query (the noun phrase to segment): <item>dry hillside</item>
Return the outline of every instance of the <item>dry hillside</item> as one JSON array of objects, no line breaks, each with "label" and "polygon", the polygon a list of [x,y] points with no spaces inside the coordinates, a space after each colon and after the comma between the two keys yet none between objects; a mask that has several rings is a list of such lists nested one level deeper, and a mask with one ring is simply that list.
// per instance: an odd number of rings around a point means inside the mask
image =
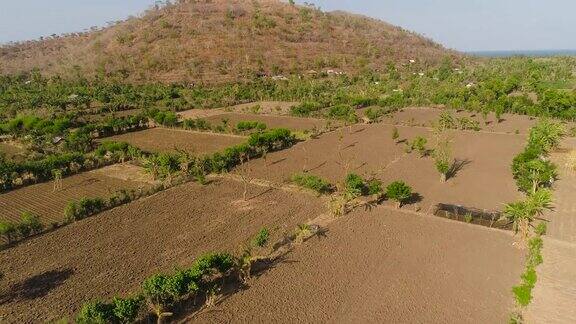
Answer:
[{"label": "dry hillside", "polygon": [[90,77],[105,73],[122,75],[132,82],[160,81],[164,82],[231,81],[261,73],[272,74],[302,72],[309,70],[338,69],[352,73],[364,67],[381,68],[388,63],[401,64],[413,59],[422,64],[435,64],[448,55],[458,55],[429,40],[378,20],[341,12],[326,13],[312,7],[295,6],[280,1],[262,0],[255,1],[221,0],[204,1],[180,0],[175,4],[150,9],[141,15],[102,29],[7,45],[0,47],[0,73],[14,73],[39,68],[43,73],[70,76],[80,75]]}]

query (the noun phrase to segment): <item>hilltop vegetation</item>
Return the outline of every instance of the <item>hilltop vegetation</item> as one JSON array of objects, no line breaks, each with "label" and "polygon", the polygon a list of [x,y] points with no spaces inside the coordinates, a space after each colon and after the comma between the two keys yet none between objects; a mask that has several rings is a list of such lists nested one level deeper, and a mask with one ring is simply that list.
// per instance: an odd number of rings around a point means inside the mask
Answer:
[{"label": "hilltop vegetation", "polygon": [[444,56],[458,57],[455,52],[448,51],[430,40],[375,19],[339,12],[326,13],[312,6],[298,6],[271,0],[245,1],[202,1],[180,0],[175,3],[153,8],[147,11],[140,17],[136,17],[85,33],[79,33],[14,44],[0,48],[0,74],[28,71],[38,68],[46,74],[70,77],[78,76],[92,78],[113,76],[133,82],[210,82],[226,82],[249,79],[258,74],[297,74],[310,70],[337,69],[351,73],[368,69],[380,69],[389,64],[408,63],[410,59],[418,60],[423,66],[438,64]]}]

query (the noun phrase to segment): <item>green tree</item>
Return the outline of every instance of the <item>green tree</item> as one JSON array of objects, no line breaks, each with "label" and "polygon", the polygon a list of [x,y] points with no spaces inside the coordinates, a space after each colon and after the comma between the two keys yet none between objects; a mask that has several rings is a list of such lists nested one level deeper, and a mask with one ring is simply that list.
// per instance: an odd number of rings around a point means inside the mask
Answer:
[{"label": "green tree", "polygon": [[389,184],[386,188],[386,197],[397,202],[397,208],[399,208],[412,197],[412,188],[404,182],[400,181],[396,181]]}]

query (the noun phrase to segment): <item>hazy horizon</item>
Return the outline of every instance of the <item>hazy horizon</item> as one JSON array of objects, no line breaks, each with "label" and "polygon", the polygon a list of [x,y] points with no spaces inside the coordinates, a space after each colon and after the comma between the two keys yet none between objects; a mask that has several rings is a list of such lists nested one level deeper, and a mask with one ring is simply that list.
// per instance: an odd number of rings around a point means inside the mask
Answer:
[{"label": "hazy horizon", "polygon": [[[458,0],[369,1],[368,1],[364,0],[308,0],[325,11],[342,10],[370,16],[421,34],[449,48],[464,52],[541,51],[576,51],[576,38],[572,35],[576,27],[576,22],[571,13],[576,12],[576,3],[566,0],[551,0],[547,2],[536,0],[471,0],[463,2]],[[126,0],[122,1],[108,0],[56,0],[48,2],[40,2],[36,0],[23,0],[4,4],[0,16],[0,44],[36,39],[56,34],[85,31],[93,26],[104,27],[108,22],[126,19],[130,16],[137,16],[157,2],[153,0]]]}]

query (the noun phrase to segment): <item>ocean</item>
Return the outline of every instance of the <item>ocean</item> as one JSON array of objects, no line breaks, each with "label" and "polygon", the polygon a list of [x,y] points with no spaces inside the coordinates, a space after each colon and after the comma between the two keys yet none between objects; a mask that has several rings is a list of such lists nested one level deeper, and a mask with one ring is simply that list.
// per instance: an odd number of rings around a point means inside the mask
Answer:
[{"label": "ocean", "polygon": [[518,56],[539,57],[562,56],[576,56],[576,50],[509,50],[507,51],[469,51],[465,53],[470,55],[484,57],[507,57]]}]

